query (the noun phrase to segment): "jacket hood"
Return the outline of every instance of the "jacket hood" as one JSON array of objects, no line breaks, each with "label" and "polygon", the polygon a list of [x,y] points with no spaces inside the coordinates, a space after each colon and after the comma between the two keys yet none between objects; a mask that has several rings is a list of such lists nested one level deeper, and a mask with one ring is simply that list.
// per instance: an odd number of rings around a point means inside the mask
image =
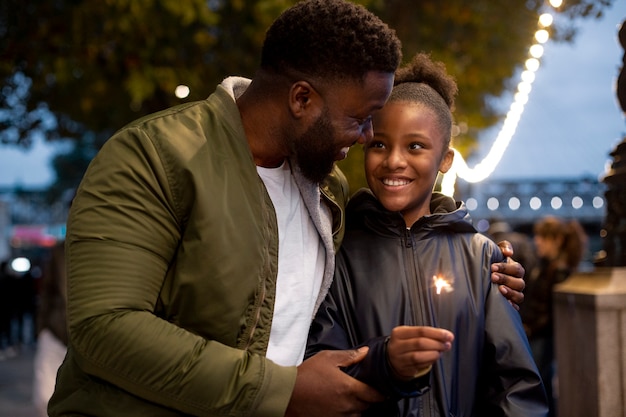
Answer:
[{"label": "jacket hood", "polygon": [[[365,188],[356,192],[350,200],[346,210],[347,224],[347,230],[364,227],[381,235],[400,236],[406,234],[406,226],[402,215],[398,212],[392,212],[385,209],[376,197],[372,194],[371,190]],[[426,234],[439,229],[454,233],[477,232],[471,221],[467,208],[463,202],[457,202],[452,198],[440,193],[433,193],[430,206],[432,214],[422,217],[411,226],[411,231],[415,233]]]}]

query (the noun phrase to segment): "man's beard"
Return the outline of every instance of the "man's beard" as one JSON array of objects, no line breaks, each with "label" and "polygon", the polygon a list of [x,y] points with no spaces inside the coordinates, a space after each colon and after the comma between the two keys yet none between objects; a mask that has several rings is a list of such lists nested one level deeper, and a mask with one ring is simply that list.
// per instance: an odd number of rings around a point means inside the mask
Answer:
[{"label": "man's beard", "polygon": [[334,130],[331,125],[327,110],[326,110],[305,133],[292,143],[293,148],[297,163],[304,176],[315,183],[321,183],[324,179],[332,170],[335,160],[337,152]]}]

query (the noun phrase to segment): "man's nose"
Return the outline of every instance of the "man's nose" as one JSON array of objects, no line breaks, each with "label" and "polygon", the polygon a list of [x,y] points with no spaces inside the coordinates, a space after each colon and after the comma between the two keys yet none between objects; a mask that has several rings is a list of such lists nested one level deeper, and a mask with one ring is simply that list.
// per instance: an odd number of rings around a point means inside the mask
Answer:
[{"label": "man's nose", "polygon": [[365,144],[372,140],[373,136],[373,130],[371,120],[370,118],[363,126],[362,131],[361,129],[361,134],[358,140],[358,143],[363,144]]}]

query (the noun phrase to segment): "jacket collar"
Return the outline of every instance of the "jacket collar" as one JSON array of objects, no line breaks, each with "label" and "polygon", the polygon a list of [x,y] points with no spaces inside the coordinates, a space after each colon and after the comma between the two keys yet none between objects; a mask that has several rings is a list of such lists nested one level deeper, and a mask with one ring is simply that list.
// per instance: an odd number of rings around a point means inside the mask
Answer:
[{"label": "jacket collar", "polygon": [[[399,236],[406,234],[406,226],[402,215],[398,212],[391,212],[384,208],[369,189],[360,189],[351,199],[346,211],[347,223],[347,229],[367,228],[383,235],[392,235]],[[425,232],[437,228],[444,228],[454,233],[477,232],[471,223],[471,218],[463,202],[457,202],[452,198],[440,193],[433,193],[431,199],[431,214],[421,218],[410,227],[413,232]]]}]

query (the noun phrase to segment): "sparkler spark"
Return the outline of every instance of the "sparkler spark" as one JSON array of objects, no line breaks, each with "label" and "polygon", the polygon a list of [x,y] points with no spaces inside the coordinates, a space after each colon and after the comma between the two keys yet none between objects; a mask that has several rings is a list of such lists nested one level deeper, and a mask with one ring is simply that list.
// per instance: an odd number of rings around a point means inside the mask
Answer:
[{"label": "sparkler spark", "polygon": [[452,281],[445,278],[439,275],[435,275],[434,277],[433,275],[433,284],[436,290],[436,294],[440,295],[442,291],[446,292],[450,292],[453,291]]}]

